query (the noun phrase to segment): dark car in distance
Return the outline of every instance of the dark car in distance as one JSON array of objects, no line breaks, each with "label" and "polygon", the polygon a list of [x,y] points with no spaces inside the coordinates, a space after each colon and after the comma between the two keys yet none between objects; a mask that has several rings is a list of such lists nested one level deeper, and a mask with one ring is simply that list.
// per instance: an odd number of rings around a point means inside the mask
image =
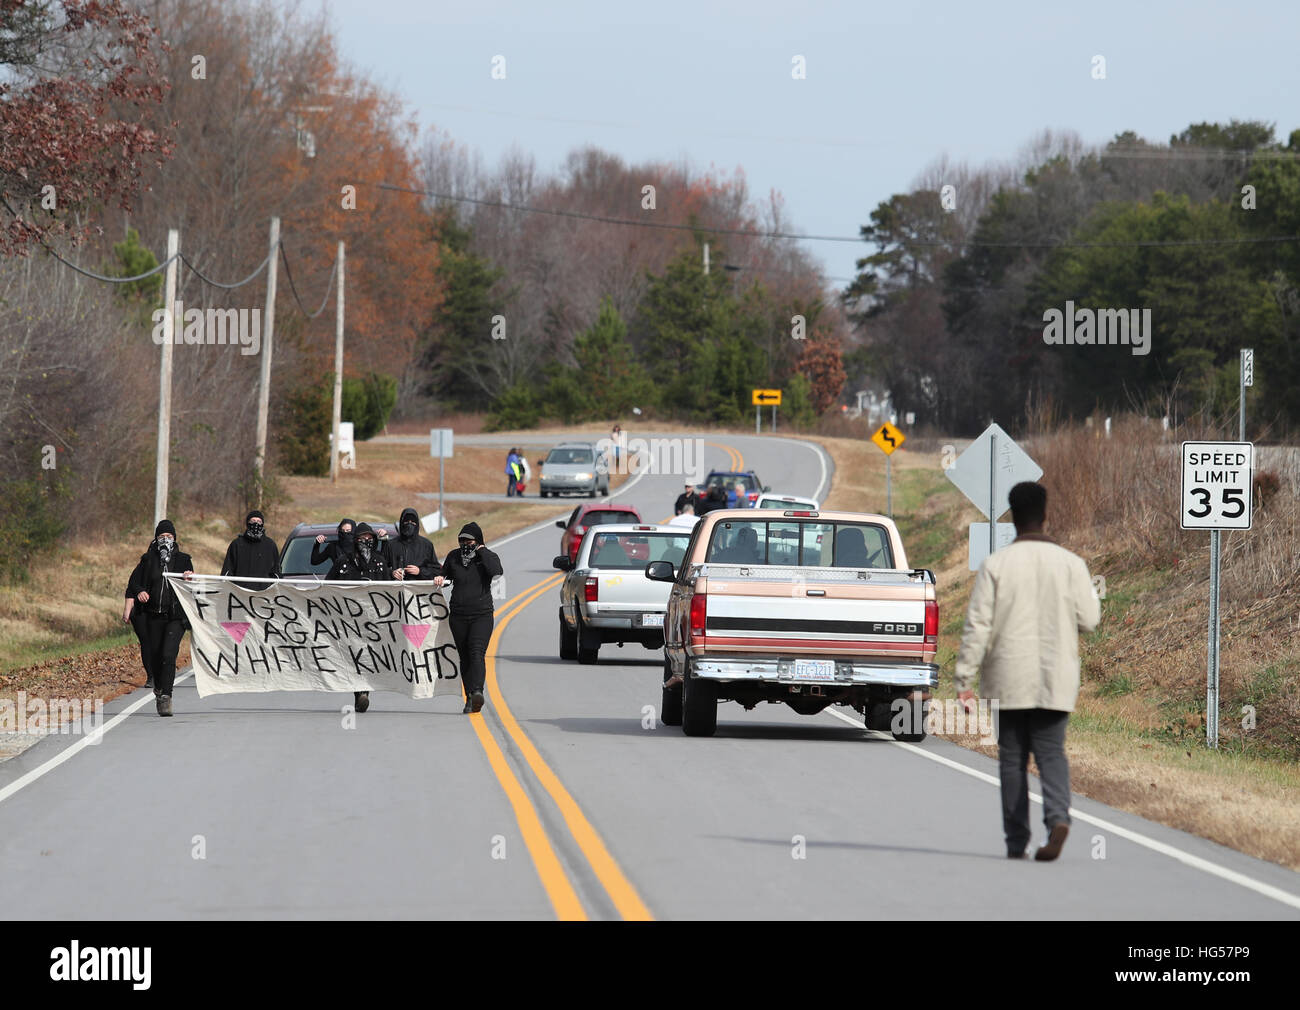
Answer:
[{"label": "dark car in distance", "polygon": [[639,511],[632,506],[608,503],[594,503],[576,506],[568,520],[556,520],[556,526],[564,531],[561,538],[560,553],[568,557],[570,561],[575,561],[584,536],[590,528],[599,525],[635,523],[639,524],[643,522]]},{"label": "dark car in distance", "polygon": [[754,471],[711,471],[703,484],[698,486],[696,490],[705,495],[712,487],[722,485],[724,492],[730,492],[738,481],[745,486],[749,507],[753,507],[761,493],[770,491],[770,487],[762,485],[759,479]]}]

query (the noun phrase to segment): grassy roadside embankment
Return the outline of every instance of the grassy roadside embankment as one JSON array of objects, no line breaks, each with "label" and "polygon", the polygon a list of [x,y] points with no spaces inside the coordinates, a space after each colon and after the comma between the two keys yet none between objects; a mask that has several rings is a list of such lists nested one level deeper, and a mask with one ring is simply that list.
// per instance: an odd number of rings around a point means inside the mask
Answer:
[{"label": "grassy roadside embankment", "polygon": [[[1295,616],[1295,572],[1274,571],[1294,536],[1294,493],[1284,486],[1249,534],[1226,538],[1222,629],[1220,749],[1206,748],[1204,730],[1209,555],[1207,534],[1177,536],[1178,456],[1152,465],[1142,431],[1118,429],[1104,453],[1121,458],[1103,465],[1093,433],[1083,429],[1026,445],[1044,469],[1049,493],[1048,532],[1086,560],[1093,575],[1105,577],[1101,625],[1081,640],[1082,686],[1067,740],[1073,790],[1082,795],[1300,871],[1300,633]],[[967,568],[967,525],[984,518],[943,475],[941,446],[927,452],[901,449],[894,454],[894,512],[913,566],[931,568],[939,581],[941,697],[953,698],[952,674],[974,576]],[[883,512],[885,493],[884,456],[874,445],[846,439],[818,438],[835,460],[836,481],[825,507]],[[1155,482],[1149,494],[1126,477],[1124,461]],[[996,756],[974,736],[955,736],[954,743]],[[1090,483],[1113,506],[1089,505]]]}]

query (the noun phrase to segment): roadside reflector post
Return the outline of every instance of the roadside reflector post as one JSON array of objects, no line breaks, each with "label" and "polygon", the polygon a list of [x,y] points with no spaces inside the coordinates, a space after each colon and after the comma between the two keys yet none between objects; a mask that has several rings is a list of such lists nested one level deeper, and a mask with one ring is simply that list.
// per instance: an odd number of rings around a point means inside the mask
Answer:
[{"label": "roadside reflector post", "polygon": [[997,434],[993,432],[990,436],[990,446],[989,495],[989,555],[996,551],[996,528],[998,516],[997,507],[997,492],[996,471],[997,449]]}]

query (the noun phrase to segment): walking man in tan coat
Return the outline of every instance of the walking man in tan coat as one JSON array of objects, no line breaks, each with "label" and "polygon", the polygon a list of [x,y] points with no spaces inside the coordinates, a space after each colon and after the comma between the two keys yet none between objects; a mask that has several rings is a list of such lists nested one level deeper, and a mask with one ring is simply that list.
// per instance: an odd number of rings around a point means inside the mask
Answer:
[{"label": "walking man in tan coat", "polygon": [[1034,753],[1041,781],[1047,842],[1035,852],[1035,859],[1048,862],[1058,857],[1068,834],[1070,798],[1068,763],[1064,748],[1066,726],[1081,684],[1077,634],[1093,630],[1100,620],[1100,605],[1085,561],[1045,536],[1046,491],[1040,484],[1025,482],[1012,487],[1008,498],[1018,537],[1009,546],[986,557],[979,569],[970,601],[955,672],[957,695],[969,712],[975,709],[974,678],[980,674],[982,695],[997,703],[1000,717],[998,735],[1003,819],[1008,858],[1024,858],[1031,837],[1027,771],[1029,753]]}]

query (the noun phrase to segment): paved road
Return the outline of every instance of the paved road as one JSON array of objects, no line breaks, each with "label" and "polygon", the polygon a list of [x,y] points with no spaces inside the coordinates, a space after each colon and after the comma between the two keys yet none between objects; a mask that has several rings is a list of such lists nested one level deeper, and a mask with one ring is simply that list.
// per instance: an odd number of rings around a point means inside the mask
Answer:
[{"label": "paved road", "polygon": [[[662,660],[639,646],[605,647],[595,667],[558,661],[554,556],[560,533],[548,522],[500,543],[511,600],[500,609],[489,680],[491,701],[482,718],[465,717],[452,697],[420,702],[380,693],[353,729],[344,728],[343,695],[303,694],[196,697],[190,680],[177,690],[175,719],[158,720],[141,692],[113,704],[102,744],[51,737],[0,767],[0,915],[38,918],[493,918],[618,917],[695,918],[1300,918],[1300,875],[1086,800],[1077,801],[1075,830],[1062,861],[1049,866],[1003,860],[995,762],[933,737],[920,746],[896,744],[829,714],[801,718],[783,707],[722,708],[717,737],[696,740],[656,723]],[[751,466],[778,491],[825,494],[830,462],[806,442],[727,436],[727,447],[710,438],[707,466]],[[669,515],[679,476],[646,473],[617,493],[655,519]]]}]

